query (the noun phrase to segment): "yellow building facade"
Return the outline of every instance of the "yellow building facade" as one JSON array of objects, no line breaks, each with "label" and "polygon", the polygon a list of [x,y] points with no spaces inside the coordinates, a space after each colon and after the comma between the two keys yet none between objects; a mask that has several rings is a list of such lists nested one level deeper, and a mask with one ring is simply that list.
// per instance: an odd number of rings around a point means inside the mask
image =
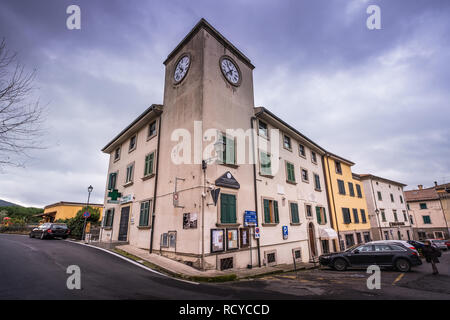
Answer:
[{"label": "yellow building facade", "polygon": [[355,163],[328,152],[324,157],[324,166],[332,226],[338,234],[339,244],[339,249],[344,250],[355,244],[368,242],[372,239],[369,219],[367,205],[362,183],[357,176],[353,174],[351,168]]},{"label": "yellow building facade", "polygon": [[[62,219],[67,219],[74,218],[79,210],[86,210],[86,203],[68,202],[62,201],[57,203],[46,206],[43,213],[38,216],[42,216],[42,222],[53,222]],[[89,204],[90,207],[97,208],[100,210],[100,222],[103,216],[103,204]]]}]

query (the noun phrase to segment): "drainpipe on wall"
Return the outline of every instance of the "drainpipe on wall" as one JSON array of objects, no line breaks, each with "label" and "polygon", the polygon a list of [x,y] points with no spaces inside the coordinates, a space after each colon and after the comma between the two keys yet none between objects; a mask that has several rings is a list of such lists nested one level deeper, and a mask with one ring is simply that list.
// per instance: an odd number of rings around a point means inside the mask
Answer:
[{"label": "drainpipe on wall", "polygon": [[[334,230],[334,223],[333,216],[336,220],[336,228],[338,235],[338,241],[336,249],[340,248],[340,234],[338,225],[337,220],[337,210],[335,204],[333,190],[330,172],[329,167],[329,157],[325,158],[327,155],[326,153],[325,156],[322,156],[322,165],[324,173],[325,179],[325,185],[327,198],[327,202],[330,209],[330,220],[331,226]],[[333,200],[334,215],[332,216],[331,213],[331,209],[332,207],[330,203],[330,198],[328,192],[328,181],[326,172],[328,171],[328,177],[330,180],[331,195]],[[328,170],[325,169],[325,160],[326,158],[327,164],[327,166]]]},{"label": "drainpipe on wall", "polygon": [[162,117],[160,114],[159,118],[158,133],[157,150],[156,167],[155,171],[156,173],[154,189],[154,193],[152,209],[152,217],[151,228],[150,243],[150,247],[149,252],[151,255],[153,248],[153,239],[154,233],[155,215],[156,201],[157,191],[157,186],[159,174],[158,167],[159,169],[159,161],[160,147],[161,129],[161,125]]},{"label": "drainpipe on wall", "polygon": [[[338,245],[339,249],[344,249],[342,248],[341,247],[341,240],[339,228],[337,220],[337,211],[335,203],[334,194],[331,178],[330,168],[329,162],[329,158],[327,158],[327,166],[328,176],[330,180],[331,196],[332,196],[333,206],[335,214],[337,232],[338,234]],[[327,199],[329,202],[329,198],[327,195]],[[325,179],[326,183],[327,185],[327,179]],[[333,220],[331,219],[330,219],[331,221]]]},{"label": "drainpipe on wall", "polygon": [[[257,119],[254,116],[250,119],[251,123],[252,137],[253,163],[254,187],[254,197],[255,203],[256,221],[258,227],[259,227],[258,206],[257,191],[256,170],[256,162],[255,147],[254,126],[253,122]],[[261,267],[260,243],[260,239],[258,238],[257,238],[257,245],[258,263],[258,267]]]}]

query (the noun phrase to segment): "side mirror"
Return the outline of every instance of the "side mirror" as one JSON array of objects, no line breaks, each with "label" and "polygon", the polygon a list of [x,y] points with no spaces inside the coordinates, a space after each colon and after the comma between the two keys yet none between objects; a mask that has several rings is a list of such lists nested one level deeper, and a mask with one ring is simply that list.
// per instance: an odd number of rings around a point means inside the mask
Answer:
[{"label": "side mirror", "polygon": [[358,254],[360,251],[357,249],[356,248],[353,252],[354,254]]}]

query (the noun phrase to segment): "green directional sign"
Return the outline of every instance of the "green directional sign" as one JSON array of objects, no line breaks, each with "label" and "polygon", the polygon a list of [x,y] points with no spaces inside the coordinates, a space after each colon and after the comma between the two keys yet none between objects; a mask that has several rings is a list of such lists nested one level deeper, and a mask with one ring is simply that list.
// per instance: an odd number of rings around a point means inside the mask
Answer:
[{"label": "green directional sign", "polygon": [[122,195],[123,194],[119,193],[117,189],[114,189],[108,193],[108,197],[110,197],[112,201],[117,201]]}]

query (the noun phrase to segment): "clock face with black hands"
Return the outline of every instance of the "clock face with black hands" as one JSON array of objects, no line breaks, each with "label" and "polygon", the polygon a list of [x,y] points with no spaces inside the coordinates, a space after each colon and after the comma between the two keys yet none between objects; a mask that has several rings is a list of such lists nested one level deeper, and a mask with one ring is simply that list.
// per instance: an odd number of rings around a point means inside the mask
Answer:
[{"label": "clock face with black hands", "polygon": [[190,65],[190,59],[189,55],[185,55],[181,57],[181,58],[178,62],[175,69],[174,74],[174,81],[177,83],[181,82],[183,80],[187,73]]},{"label": "clock face with black hands", "polygon": [[220,66],[223,74],[228,81],[233,85],[237,86],[241,83],[240,82],[241,79],[239,70],[234,62],[230,59],[226,57],[225,57],[221,59],[221,61]]}]

